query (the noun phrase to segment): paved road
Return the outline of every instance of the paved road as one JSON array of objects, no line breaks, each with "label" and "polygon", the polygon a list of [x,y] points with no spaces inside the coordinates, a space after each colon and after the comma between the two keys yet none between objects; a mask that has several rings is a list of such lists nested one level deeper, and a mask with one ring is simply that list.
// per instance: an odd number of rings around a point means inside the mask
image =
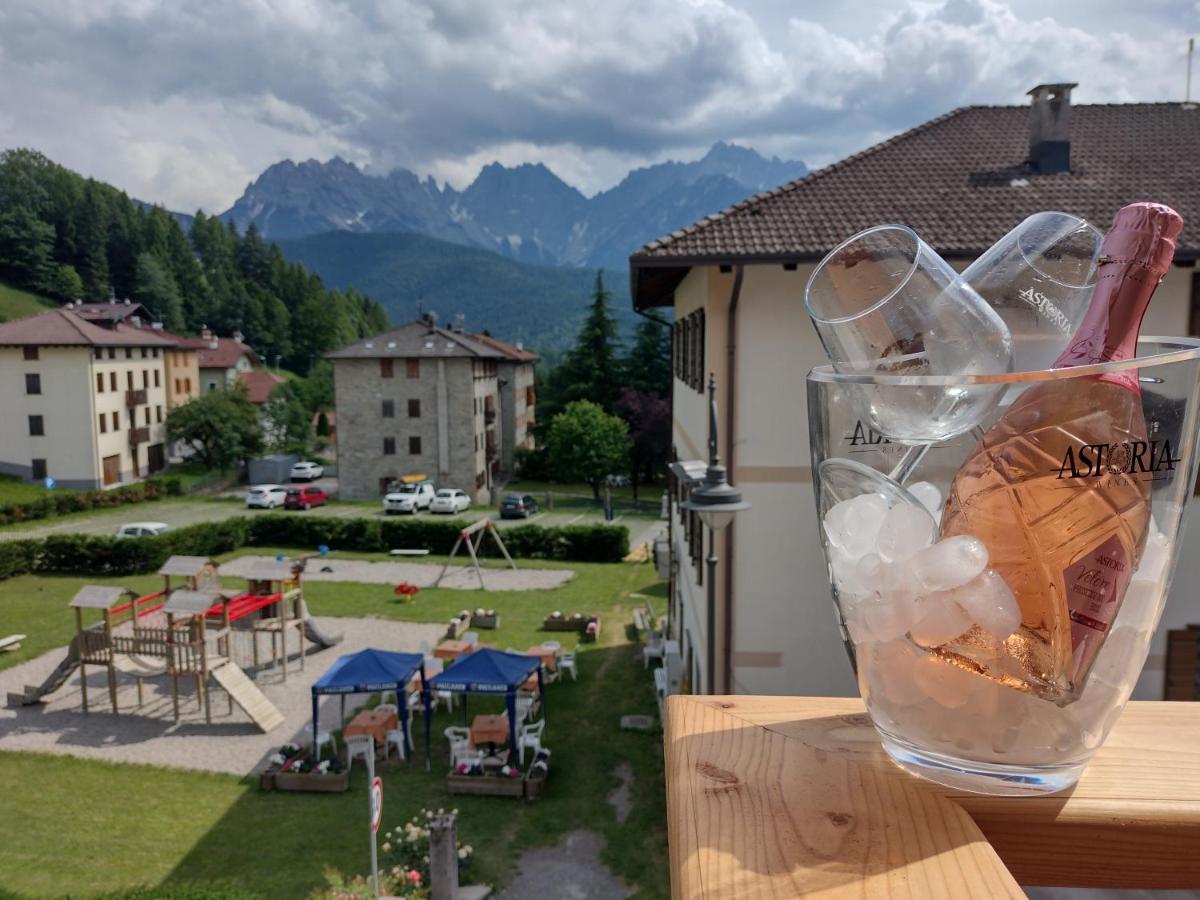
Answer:
[{"label": "paved road", "polygon": [[[243,504],[230,500],[195,500],[181,499],[149,503],[75,516],[39,520],[20,528],[11,527],[0,529],[0,540],[41,537],[53,534],[78,533],[103,535],[114,534],[123,524],[140,521],[158,521],[176,527],[207,521],[215,521],[242,515],[262,515],[267,511],[247,509]],[[500,520],[493,508],[476,508],[459,516],[472,521],[490,515],[500,527],[531,523],[544,525],[587,524],[604,522],[600,511],[541,512],[527,520]],[[383,517],[382,509],[373,505],[335,503],[308,511],[276,511],[291,516]],[[639,517],[618,517],[614,524],[625,524],[630,529],[631,543],[658,520]],[[432,514],[420,513],[424,518]]]}]

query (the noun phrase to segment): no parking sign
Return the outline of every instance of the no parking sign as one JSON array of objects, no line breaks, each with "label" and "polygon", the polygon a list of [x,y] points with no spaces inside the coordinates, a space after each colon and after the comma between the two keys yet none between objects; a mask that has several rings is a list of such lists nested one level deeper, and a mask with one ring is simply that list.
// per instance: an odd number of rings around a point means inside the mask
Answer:
[{"label": "no parking sign", "polygon": [[382,817],[383,805],[383,786],[381,777],[374,777],[370,784],[371,822],[371,829],[372,833],[376,833],[380,826]]}]

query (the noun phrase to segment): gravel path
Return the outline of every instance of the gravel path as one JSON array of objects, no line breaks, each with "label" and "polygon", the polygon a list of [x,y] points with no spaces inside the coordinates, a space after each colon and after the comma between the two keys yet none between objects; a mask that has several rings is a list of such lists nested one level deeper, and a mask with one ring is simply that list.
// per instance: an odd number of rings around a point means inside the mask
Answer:
[{"label": "gravel path", "polygon": [[[287,741],[302,743],[309,737],[303,729],[311,717],[311,685],[339,656],[371,647],[397,651],[417,651],[422,640],[436,643],[444,634],[445,626],[365,618],[316,618],[318,625],[331,634],[344,634],[344,642],[323,651],[308,643],[305,670],[301,672],[294,644],[286,683],[279,669],[266,668],[256,674],[246,671],[285,717],[285,723],[268,734],[262,734],[236,705],[231,714],[224,694],[211,679],[213,723],[207,725],[196,701],[194,680],[180,679],[181,722],[173,720],[169,679],[164,676],[145,680],[145,705],[138,711],[136,684],[132,678],[119,676],[118,702],[123,713],[116,717],[109,712],[106,672],[97,666],[88,668],[89,715],[83,715],[78,670],[45,704],[16,708],[0,707],[0,750],[40,751],[118,762],[143,763],[245,775],[263,766],[266,756]],[[0,699],[28,684],[40,684],[64,655],[64,647],[0,672]],[[325,698],[320,709],[324,720],[333,726],[338,716],[338,698]]]},{"label": "gravel path", "polygon": [[[306,581],[355,582],[377,584],[395,584],[404,581],[423,587],[431,587],[441,570],[440,566],[404,562],[333,559],[310,559],[303,574]],[[573,578],[575,573],[565,569],[506,569],[484,567],[484,579],[489,590],[506,591],[520,591],[557,588]],[[479,589],[479,579],[472,568],[452,565],[440,587],[466,590]],[[220,575],[245,576],[257,565],[274,558],[265,556],[244,556],[220,565]],[[493,561],[489,565],[499,565]]]},{"label": "gravel path", "polygon": [[495,895],[496,900],[525,900],[541,897],[568,900],[620,900],[631,895],[632,891],[601,862],[600,855],[604,845],[602,837],[595,832],[579,830],[568,833],[553,847],[535,848],[523,852],[518,861],[518,873],[503,891]]}]

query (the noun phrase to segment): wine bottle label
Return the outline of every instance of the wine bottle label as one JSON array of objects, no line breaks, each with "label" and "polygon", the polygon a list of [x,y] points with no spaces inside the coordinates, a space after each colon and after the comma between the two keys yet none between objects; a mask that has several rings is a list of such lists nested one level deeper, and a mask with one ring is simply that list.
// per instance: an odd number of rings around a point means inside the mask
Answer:
[{"label": "wine bottle label", "polygon": [[1132,575],[1130,559],[1117,535],[1114,535],[1063,571],[1071,628],[1072,652],[1072,678],[1078,691],[1082,688],[1082,682],[1115,617]]}]

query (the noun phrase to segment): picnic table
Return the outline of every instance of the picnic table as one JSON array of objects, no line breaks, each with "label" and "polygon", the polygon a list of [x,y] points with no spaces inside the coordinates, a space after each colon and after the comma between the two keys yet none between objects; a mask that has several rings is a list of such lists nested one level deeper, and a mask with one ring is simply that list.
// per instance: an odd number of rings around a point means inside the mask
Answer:
[{"label": "picnic table", "polygon": [[396,713],[372,709],[363,711],[357,714],[343,729],[343,737],[349,737],[357,735],[370,735],[374,740],[377,751],[386,746],[386,740],[388,732],[397,729],[399,725],[399,719]]},{"label": "picnic table", "polygon": [[557,666],[557,659],[560,651],[556,649],[548,648],[543,645],[536,645],[531,647],[526,651],[526,655],[539,658],[544,668],[550,671],[554,671]]},{"label": "picnic table", "polygon": [[489,746],[489,755],[494,754],[496,746],[507,743],[509,732],[509,725],[507,713],[495,715],[476,715],[472,721],[471,730],[471,740],[473,745],[477,747],[485,744]]},{"label": "picnic table", "polygon": [[433,656],[439,658],[450,661],[455,660],[461,656],[471,653],[473,649],[472,645],[465,641],[457,640],[444,640],[435,647],[433,651]]}]

